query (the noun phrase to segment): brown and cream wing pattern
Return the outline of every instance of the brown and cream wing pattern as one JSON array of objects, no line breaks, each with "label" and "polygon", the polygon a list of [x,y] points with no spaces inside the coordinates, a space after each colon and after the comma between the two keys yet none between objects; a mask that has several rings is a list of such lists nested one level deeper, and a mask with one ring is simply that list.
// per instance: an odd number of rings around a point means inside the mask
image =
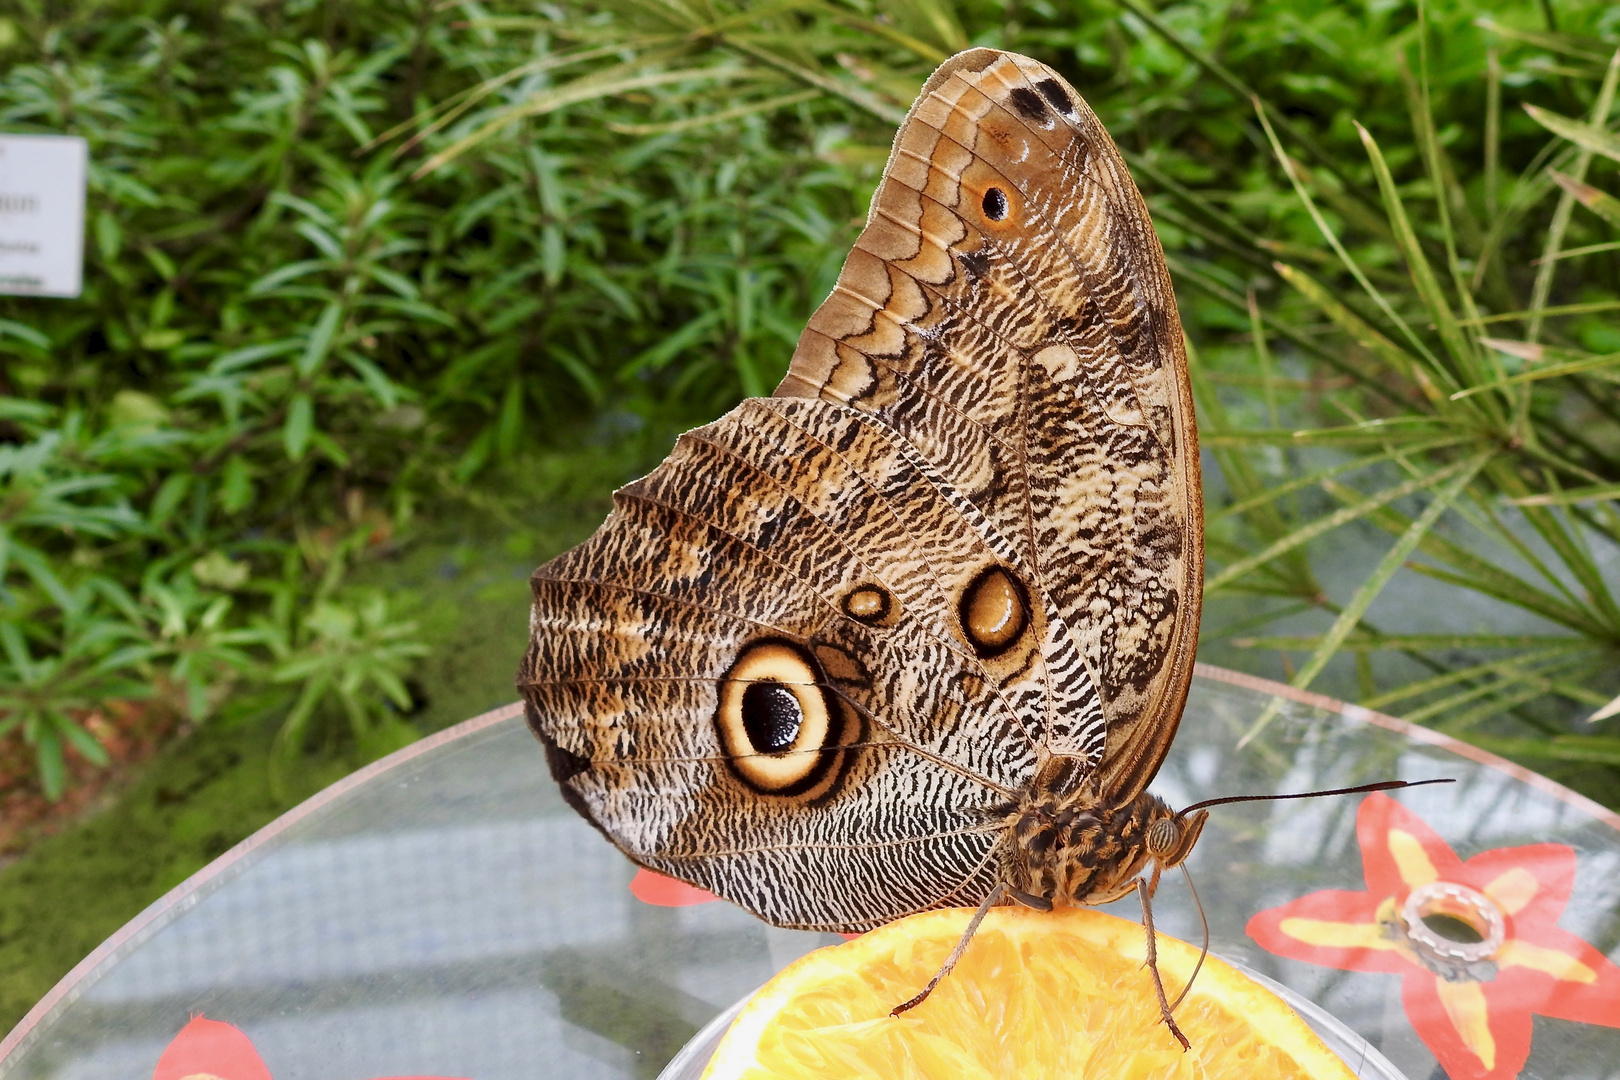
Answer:
[{"label": "brown and cream wing pattern", "polygon": [[1004,810],[1063,757],[1124,800],[1147,784],[1171,740],[1190,676],[1201,567],[1197,450],[1174,300],[1147,214],[1109,138],[1070,86],[1032,59],[973,49],[935,73],[899,133],[867,223],[833,293],[813,317],[775,397],[748,400],[715,423],[684,435],[660,468],[618,493],[611,516],[590,540],[534,572],[530,646],[518,675],[529,717],[568,800],[636,861],[729,897],[779,925],[861,930],[923,908],[978,903],[1004,878]]},{"label": "brown and cream wing pattern", "polygon": [[[1051,696],[1053,744],[1093,760],[1108,788],[1126,798],[1147,786],[1174,734],[1190,677],[1201,597],[1202,533],[1197,444],[1184,351],[1171,283],[1145,207],[1111,138],[1072,87],[1052,70],[1026,57],[980,48],[953,57],[929,79],[899,132],[869,217],[831,297],[813,316],[777,396],[815,396],[872,413],[906,439],[1017,553],[1017,564],[1070,633],[1060,647],[1076,649],[1101,698],[1107,731],[1100,762],[1093,754],[1097,735],[1064,723],[1062,694]],[[1062,656],[1047,656],[1048,682],[1058,689],[1075,679]]]},{"label": "brown and cream wing pattern", "polygon": [[[660,468],[616,494],[614,511],[594,537],[535,572],[531,646],[519,674],[530,717],[568,800],[638,862],[717,892],[784,926],[862,929],[929,907],[977,903],[998,880],[991,810],[1030,780],[1040,757],[1032,725],[1044,688],[1029,674],[1047,628],[1038,613],[1007,650],[987,659],[951,633],[960,597],[996,558],[974,524],[916,464],[914,451],[869,415],[820,400],[753,399],[710,426],[686,434]],[[767,678],[798,692],[806,742],[775,757],[760,752],[770,733],[739,727],[737,698]]]}]

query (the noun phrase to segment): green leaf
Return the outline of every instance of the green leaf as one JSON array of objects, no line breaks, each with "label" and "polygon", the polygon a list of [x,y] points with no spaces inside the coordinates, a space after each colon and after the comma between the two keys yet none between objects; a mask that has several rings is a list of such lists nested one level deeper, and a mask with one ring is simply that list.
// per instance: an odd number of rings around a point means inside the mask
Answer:
[{"label": "green leaf", "polygon": [[296,370],[300,378],[308,379],[317,372],[327,357],[343,313],[342,305],[334,301],[328,303],[310,331],[303,351],[296,364]]},{"label": "green leaf", "polygon": [[1620,227],[1620,200],[1591,185],[1555,170],[1549,170],[1549,176],[1562,188],[1584,206],[1600,216],[1612,226]]},{"label": "green leaf", "polygon": [[303,391],[293,395],[289,402],[286,418],[283,427],[283,442],[288,458],[294,461],[301,460],[309,444],[314,422],[314,405],[311,396]]},{"label": "green leaf", "polygon": [[1620,137],[1592,125],[1578,121],[1527,103],[1524,110],[1538,123],[1553,133],[1574,143],[1587,151],[1620,161]]},{"label": "green leaf", "polygon": [[64,792],[66,783],[66,772],[62,744],[54,728],[39,731],[35,738],[36,761],[42,789],[47,799],[52,802],[58,801]]}]

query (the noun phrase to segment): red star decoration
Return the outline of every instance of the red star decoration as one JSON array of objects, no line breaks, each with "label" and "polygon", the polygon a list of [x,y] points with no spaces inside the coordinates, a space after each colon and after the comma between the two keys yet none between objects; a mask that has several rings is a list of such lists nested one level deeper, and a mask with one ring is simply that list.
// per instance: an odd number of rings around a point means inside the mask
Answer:
[{"label": "red star decoration", "polygon": [[[179,1033],[162,1054],[154,1071],[153,1080],[272,1080],[270,1072],[247,1035],[231,1024],[195,1016]],[[450,1080],[450,1078],[420,1076],[416,1077],[394,1077],[387,1080]]]},{"label": "red star decoration", "polygon": [[[1410,1022],[1452,1080],[1510,1080],[1520,1072],[1530,1052],[1532,1014],[1620,1028],[1620,969],[1594,947],[1556,925],[1572,891],[1577,858],[1569,846],[1551,843],[1488,850],[1463,861],[1426,823],[1387,795],[1373,794],[1359,808],[1357,830],[1367,891],[1319,891],[1255,915],[1246,926],[1250,936],[1268,951],[1289,958],[1338,969],[1401,974],[1404,1004]],[[1438,896],[1437,912],[1472,924],[1483,942],[1455,948],[1421,925],[1414,932],[1402,912],[1415,892],[1419,902]]]}]

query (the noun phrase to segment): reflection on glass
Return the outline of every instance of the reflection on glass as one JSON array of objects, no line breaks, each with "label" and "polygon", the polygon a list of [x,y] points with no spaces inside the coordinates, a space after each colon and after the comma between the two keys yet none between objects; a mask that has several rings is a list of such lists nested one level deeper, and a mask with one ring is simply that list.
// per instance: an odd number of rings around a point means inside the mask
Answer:
[{"label": "reflection on glass", "polygon": [[[700,1027],[792,959],[837,937],[771,929],[727,903],[665,908],[641,903],[626,888],[635,868],[558,798],[538,747],[513,710],[509,716],[376,773],[223,867],[106,956],[0,1060],[0,1080],[146,1080],[164,1047],[195,1013],[241,1026],[277,1078],[440,1074],[477,1079],[652,1077]],[[1256,691],[1198,678],[1174,748],[1154,788],[1175,806],[1218,795],[1304,790],[1392,778],[1455,777],[1459,783],[1398,793],[1398,801],[1433,827],[1458,854],[1556,840],[1577,853],[1573,897],[1558,925],[1610,954],[1620,941],[1620,834],[1581,803],[1384,727],[1295,703],[1241,752],[1237,741],[1270,699]],[[1411,1078],[1433,1077],[1437,1063],[1403,1014],[1399,979],[1282,959],[1244,933],[1249,917],[1315,891],[1365,889],[1356,835],[1358,798],[1218,807],[1189,863],[1208,911],[1215,951],[1287,986],[1358,1031]],[[1601,1078],[1620,1054],[1620,1029],[1539,1019],[1525,1077]],[[1196,940],[1198,925],[1187,894],[1167,878],[1155,907],[1162,931]],[[1444,938],[1437,920],[1475,918],[1489,935],[1490,919],[1449,896],[1420,901],[1419,923]],[[1116,913],[1135,918],[1134,899]]]}]

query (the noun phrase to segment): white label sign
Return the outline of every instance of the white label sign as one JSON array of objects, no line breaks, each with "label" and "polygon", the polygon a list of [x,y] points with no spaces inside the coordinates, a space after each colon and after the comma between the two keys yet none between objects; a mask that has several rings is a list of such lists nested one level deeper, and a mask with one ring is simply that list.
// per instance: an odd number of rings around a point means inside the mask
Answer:
[{"label": "white label sign", "polygon": [[0,294],[16,294],[75,297],[81,293],[86,182],[87,143],[78,136],[0,134]]}]

